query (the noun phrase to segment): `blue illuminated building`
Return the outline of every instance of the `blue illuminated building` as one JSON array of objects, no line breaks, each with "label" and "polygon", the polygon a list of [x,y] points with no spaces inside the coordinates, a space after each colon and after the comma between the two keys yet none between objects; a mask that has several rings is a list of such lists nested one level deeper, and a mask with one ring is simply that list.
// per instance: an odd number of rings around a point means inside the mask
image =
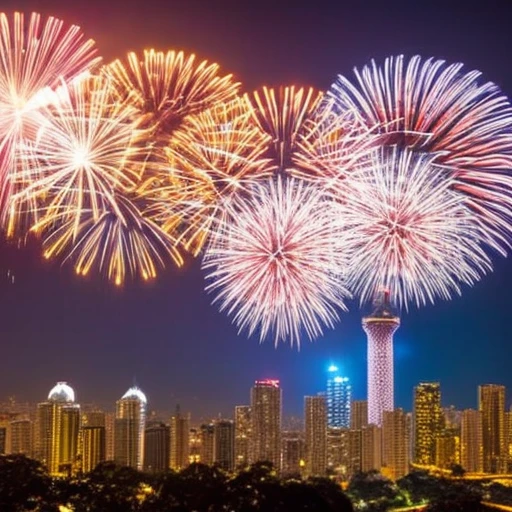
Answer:
[{"label": "blue illuminated building", "polygon": [[328,427],[349,428],[350,426],[351,386],[347,377],[340,375],[339,368],[332,364],[328,369],[327,391],[326,395],[327,399]]}]

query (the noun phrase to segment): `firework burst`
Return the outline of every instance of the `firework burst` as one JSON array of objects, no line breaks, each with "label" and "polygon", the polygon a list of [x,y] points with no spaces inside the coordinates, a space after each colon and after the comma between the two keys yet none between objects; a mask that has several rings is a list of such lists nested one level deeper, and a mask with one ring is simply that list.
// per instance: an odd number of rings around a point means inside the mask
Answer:
[{"label": "firework burst", "polygon": [[146,125],[153,128],[157,138],[161,136],[165,145],[173,130],[177,128],[186,117],[204,110],[220,102],[226,101],[234,97],[240,84],[233,82],[232,75],[219,76],[219,65],[205,61],[198,62],[194,54],[187,56],[182,52],[146,50],[142,57],[133,52],[129,53],[125,63],[119,59],[104,68],[104,73],[112,78],[121,101],[130,101],[145,120]]},{"label": "firework burst", "polygon": [[472,285],[493,268],[482,247],[486,235],[461,199],[452,189],[450,176],[453,170],[435,164],[435,155],[417,153],[411,150],[390,147],[376,150],[367,165],[352,174],[350,180],[350,194],[345,195],[342,207],[351,257],[348,282],[351,290],[363,302],[372,299],[381,287],[391,290],[393,301],[402,307],[414,302],[419,306],[440,297],[448,300],[453,293],[460,293],[462,284]]},{"label": "firework burst", "polygon": [[345,310],[344,300],[348,295],[341,282],[345,261],[342,239],[339,230],[339,217],[335,203],[327,199],[316,189],[296,179],[279,177],[276,181],[253,185],[250,198],[239,198],[230,204],[227,212],[228,222],[221,224],[206,252],[203,264],[208,280],[207,290],[215,294],[215,300],[241,330],[247,329],[250,335],[259,330],[261,340],[272,334],[276,344],[282,340],[299,345],[303,330],[311,340],[320,335],[324,325],[331,327],[338,318],[338,310]]},{"label": "firework burst", "polygon": [[512,108],[509,101],[494,83],[482,83],[479,71],[464,72],[462,64],[447,65],[444,61],[431,59],[423,60],[417,56],[406,61],[403,56],[387,58],[382,67],[373,62],[360,71],[356,70],[355,85],[341,75],[328,93],[338,110],[350,110],[357,114],[361,125],[369,127],[379,125],[382,133],[389,134],[388,142],[438,154],[438,161],[455,169],[452,185],[485,228],[490,245],[498,245],[502,254],[510,243],[512,218]]},{"label": "firework burst", "polygon": [[297,164],[296,154],[299,149],[297,144],[307,122],[311,120],[315,115],[323,97],[323,93],[311,88],[297,88],[292,86],[276,89],[264,87],[260,91],[256,91],[251,95],[245,95],[252,105],[255,119],[262,131],[270,135],[269,150],[269,155],[276,167],[283,171],[293,171]]},{"label": "firework burst", "polygon": [[[164,230],[170,233],[181,232],[178,236],[185,247],[197,255],[206,240],[213,221],[219,222],[223,214],[223,205],[237,195],[244,193],[253,181],[270,176],[272,169],[269,160],[264,156],[270,137],[261,131],[254,122],[252,106],[243,98],[238,98],[227,103],[221,104],[187,119],[182,128],[174,133],[166,150],[167,164],[160,173],[157,180],[150,178],[149,186],[145,182],[143,195],[151,205],[147,213],[163,226]],[[177,215],[176,211],[180,211],[181,222]],[[178,202],[182,207],[176,208]]]},{"label": "firework burst", "polygon": [[59,256],[76,261],[76,273],[87,274],[95,265],[117,284],[121,284],[126,275],[137,276],[147,279],[155,276],[155,270],[169,254],[177,264],[181,264],[181,257],[174,247],[175,243],[151,221],[144,218],[132,200],[145,167],[145,146],[149,131],[139,128],[139,119],[133,106],[118,101],[108,80],[103,77],[92,77],[60,87],[57,91],[53,102],[41,110],[42,122],[34,144],[26,154],[21,171],[17,173],[12,203],[18,220],[29,214],[33,220],[32,231],[42,234],[46,258]]},{"label": "firework burst", "polygon": [[39,126],[38,109],[48,101],[44,90],[58,85],[62,80],[69,81],[91,69],[99,62],[93,40],[86,40],[77,25],[66,28],[62,21],[52,17],[43,22],[39,14],[33,13],[27,20],[22,13],[15,13],[11,20],[5,13],[0,14],[0,188],[2,214],[3,218],[10,193],[10,174],[16,166],[16,154],[25,140],[33,138]]}]

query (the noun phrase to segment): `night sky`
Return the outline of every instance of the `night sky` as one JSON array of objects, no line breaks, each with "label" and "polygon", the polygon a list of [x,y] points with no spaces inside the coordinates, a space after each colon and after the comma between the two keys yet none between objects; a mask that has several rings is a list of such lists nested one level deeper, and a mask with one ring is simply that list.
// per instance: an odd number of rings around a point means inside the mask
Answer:
[{"label": "night sky", "polygon": [[[0,400],[14,394],[19,401],[42,401],[57,380],[67,380],[74,388],[80,403],[95,402],[109,409],[134,381],[146,392],[152,409],[171,410],[178,404],[195,419],[232,414],[233,405],[249,403],[249,389],[255,379],[269,377],[281,379],[285,414],[302,415],[303,395],[315,394],[325,388],[326,368],[336,362],[352,381],[354,399],[366,397],[366,346],[358,304],[353,302],[337,327],[312,344],[304,339],[300,352],[285,345],[278,347],[239,335],[226,317],[210,305],[198,261],[191,261],[179,271],[170,267],[154,283],[115,289],[97,277],[85,279],[75,277],[69,268],[43,261],[35,244],[21,250],[3,244],[0,248],[0,290],[1,336]],[[509,98],[512,94],[512,1],[483,1],[480,8],[453,1],[398,2],[314,1],[307,7],[296,7],[303,2],[266,2],[203,0],[161,0],[19,1],[2,0],[0,7],[4,12],[33,10],[54,15],[81,26],[87,35],[95,39],[106,62],[133,50],[153,47],[160,50],[182,49],[221,64],[221,71],[232,72],[248,91],[263,85],[304,85],[327,89],[339,73],[351,76],[353,67],[394,54],[432,56],[466,64],[466,70],[480,69],[487,80],[496,82]],[[395,405],[412,410],[412,387],[422,380],[441,381],[443,404],[475,408],[478,383],[503,383],[512,392],[512,346],[511,341],[512,259],[495,258],[495,272],[451,301],[402,313],[402,325],[395,335]],[[13,285],[7,277],[8,269],[16,275]]]}]

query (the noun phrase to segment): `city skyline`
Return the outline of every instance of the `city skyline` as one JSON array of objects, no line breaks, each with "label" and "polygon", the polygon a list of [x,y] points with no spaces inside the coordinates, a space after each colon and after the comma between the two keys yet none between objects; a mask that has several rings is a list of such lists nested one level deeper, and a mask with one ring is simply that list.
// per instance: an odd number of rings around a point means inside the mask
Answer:
[{"label": "city skyline", "polygon": [[[211,298],[205,294],[198,261],[190,262],[180,271],[170,268],[148,286],[128,284],[120,291],[97,279],[78,279],[67,267],[42,262],[34,246],[20,252],[12,248],[2,251],[0,297],[3,319],[4,356],[10,364],[0,379],[0,389],[23,400],[37,401],[39,389],[47,389],[56,380],[68,380],[80,393],[81,402],[97,397],[103,404],[117,400],[134,380],[146,392],[157,408],[178,404],[211,417],[227,412],[232,404],[245,403],[246,390],[255,379],[276,378],[282,382],[285,414],[302,412],[302,397],[320,392],[327,365],[333,360],[351,380],[354,400],[366,398],[366,338],[361,326],[362,311],[354,300],[336,328],[311,344],[304,339],[300,352],[283,345],[275,349],[270,341],[260,345],[256,337],[247,340],[210,304]],[[435,7],[421,7],[415,15],[400,2],[372,13],[354,7],[296,12],[284,2],[262,28],[251,28],[250,16],[264,17],[258,9],[244,8],[229,10],[227,3],[216,10],[195,1],[190,8],[176,1],[174,11],[155,2],[137,17],[140,28],[128,47],[120,36],[140,11],[129,3],[123,13],[115,6],[109,9],[93,2],[70,8],[56,1],[45,4],[44,14],[54,14],[81,25],[86,34],[96,39],[106,61],[130,51],[150,47],[184,49],[220,63],[224,71],[234,73],[248,91],[264,84],[301,84],[326,89],[339,73],[350,74],[352,67],[365,65],[372,56],[381,61],[388,54],[404,53],[440,57],[482,71],[486,80],[495,81],[510,98],[512,90],[512,76],[500,54],[511,44],[511,35],[507,32],[504,2],[497,2],[495,12],[463,10],[445,6],[441,16]],[[395,407],[412,408],[411,388],[419,381],[439,381],[445,391],[443,402],[473,408],[477,402],[476,386],[481,383],[497,383],[512,389],[508,368],[508,309],[512,267],[509,260],[495,258],[495,271],[472,288],[464,287],[462,297],[420,309],[400,312],[401,326],[395,337]],[[6,11],[40,9],[37,1],[7,2]],[[178,28],[186,20],[194,20],[194,28],[188,32]],[[307,34],[295,28],[312,17]],[[169,21],[170,27],[157,29],[160,17]],[[284,41],[267,36],[282,31]],[[436,27],[436,38],[431,37],[429,23]],[[217,31],[216,22],[231,30]],[[211,37],[200,35],[210,26]],[[343,21],[341,29],[330,18]],[[384,20],[385,30],[379,28],[380,19]],[[403,28],[404,19],[413,20]],[[454,22],[459,26],[454,37]]]}]

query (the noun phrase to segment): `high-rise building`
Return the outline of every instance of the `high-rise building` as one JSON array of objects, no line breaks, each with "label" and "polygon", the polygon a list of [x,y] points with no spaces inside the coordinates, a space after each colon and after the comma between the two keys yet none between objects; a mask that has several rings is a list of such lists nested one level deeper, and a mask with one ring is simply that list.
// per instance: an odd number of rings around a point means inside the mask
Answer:
[{"label": "high-rise building", "polygon": [[190,421],[188,416],[183,416],[178,405],[175,414],[171,417],[170,426],[170,460],[169,465],[171,469],[179,471],[189,465],[189,451],[190,447],[189,440]]},{"label": "high-rise building", "polygon": [[350,420],[351,386],[348,378],[341,375],[337,366],[331,365],[328,369],[327,390],[326,394],[327,400],[327,419],[329,427],[349,428],[350,424]]},{"label": "high-rise building", "polygon": [[202,446],[201,433],[200,429],[196,428],[190,428],[189,433],[189,464],[197,463],[201,463],[201,456]]},{"label": "high-rise building", "polygon": [[235,469],[243,469],[249,465],[250,457],[250,445],[252,424],[251,419],[251,410],[250,406],[243,405],[235,406],[235,443],[234,447],[235,451]]},{"label": "high-rise building", "polygon": [[305,460],[306,464],[305,469],[306,476],[325,476],[327,469],[327,422],[328,418],[327,409],[327,399],[323,396],[305,396],[305,437],[306,455]]},{"label": "high-rise building", "polygon": [[479,473],[483,472],[483,444],[482,421],[482,415],[481,411],[468,409],[462,412],[461,425],[461,442],[460,453],[461,465],[467,472],[474,473]]},{"label": "high-rise building", "polygon": [[392,411],[394,407],[394,388],[393,335],[400,325],[400,318],[393,313],[389,300],[389,292],[383,292],[374,302],[374,309],[371,315],[363,318],[362,323],[363,328],[367,335],[367,354],[368,382],[367,387],[368,409],[368,423],[381,426],[383,411]]},{"label": "high-rise building", "polygon": [[10,426],[11,432],[11,453],[16,454],[23,454],[32,457],[33,455],[33,423],[28,419],[18,419],[11,422]]},{"label": "high-rise building", "polygon": [[349,475],[349,467],[351,467],[351,463],[349,459],[349,443],[351,439],[354,440],[354,436],[353,432],[357,432],[359,444],[359,452],[356,457],[352,452],[352,457],[357,459],[358,463],[358,471],[360,466],[360,431],[352,431],[342,428],[327,428],[327,466],[329,475],[334,477],[339,480],[346,480]]},{"label": "high-rise building", "polygon": [[436,439],[436,445],[435,452],[436,456],[435,463],[436,467],[443,469],[448,469],[452,468],[454,464],[460,464],[460,430],[456,429],[449,429],[445,428],[442,432]]},{"label": "high-rise building", "polygon": [[82,471],[85,473],[92,471],[99,463],[105,461],[105,426],[83,426],[81,430],[82,440]]},{"label": "high-rise building", "polygon": [[6,425],[4,426],[0,426],[0,455],[3,455],[7,453],[7,444],[8,430],[8,426]]},{"label": "high-rise building", "polygon": [[230,472],[234,470],[234,438],[235,430],[233,421],[229,420],[217,419],[214,424],[214,463],[225,471]]},{"label": "high-rise building", "polygon": [[350,418],[350,429],[355,430],[360,430],[368,425],[368,402],[365,400],[353,400],[350,405],[351,409]]},{"label": "high-rise building", "polygon": [[131,467],[139,470],[143,470],[144,452],[144,436],[146,416],[147,399],[144,394],[138,387],[134,386],[127,391],[120,400],[116,401],[116,412],[114,432],[114,459],[118,464]]},{"label": "high-rise building", "polygon": [[80,423],[80,410],[78,405],[74,403],[75,399],[75,392],[66,382],[58,382],[50,392],[47,401],[38,404],[36,416],[36,457],[47,467],[50,474],[57,476],[70,474],[76,469],[79,427]]},{"label": "high-rise building", "polygon": [[162,472],[168,469],[169,465],[170,449],[170,427],[162,423],[155,423],[147,426],[145,430],[144,453],[144,470],[148,472]]},{"label": "high-rise building", "polygon": [[106,448],[106,460],[111,461],[115,459],[114,453],[115,443],[115,412],[105,412],[105,426]]},{"label": "high-rise building", "polygon": [[78,472],[80,468],[78,459],[79,449],[80,419],[80,406],[77,404],[67,404],[62,407],[61,416],[62,425],[61,430],[60,463],[61,470],[68,474],[74,474]]},{"label": "high-rise building", "polygon": [[427,383],[421,383],[415,387],[414,396],[414,462],[421,465],[434,465],[436,458],[435,447],[436,449],[436,440],[442,433],[444,426],[444,416],[441,407],[441,393],[439,383]]},{"label": "high-rise building", "polygon": [[346,431],[347,441],[347,460],[346,464],[347,472],[347,476],[350,477],[361,471],[362,453],[362,430],[348,430],[342,429]]},{"label": "high-rise building", "polygon": [[407,422],[406,415],[402,409],[398,408],[393,411],[383,411],[382,434],[382,471],[389,479],[396,480],[409,473],[409,448]]},{"label": "high-rise building", "polygon": [[251,463],[261,461],[267,461],[271,462],[277,471],[280,467],[280,452],[281,444],[280,440],[281,422],[281,411],[282,393],[278,380],[270,379],[256,381],[251,390],[251,440],[250,459]]},{"label": "high-rise building", "polygon": [[281,437],[282,452],[281,473],[285,476],[298,475],[302,476],[304,470],[305,460],[305,444],[303,432],[293,430],[295,431],[283,431]]},{"label": "high-rise building", "polygon": [[483,455],[483,470],[487,473],[500,473],[506,471],[507,461],[505,427],[505,387],[501,385],[488,384],[479,386],[478,391],[478,399],[479,409],[482,415]]},{"label": "high-rise building", "polygon": [[214,463],[214,452],[215,440],[214,436],[215,432],[214,426],[211,422],[210,424],[204,424],[200,426],[200,459],[199,459],[202,464],[211,465]]},{"label": "high-rise building", "polygon": [[382,429],[375,424],[371,424],[359,431],[352,431],[355,432],[360,432],[361,440],[361,454],[360,471],[367,472],[373,470],[380,471],[382,466]]}]

